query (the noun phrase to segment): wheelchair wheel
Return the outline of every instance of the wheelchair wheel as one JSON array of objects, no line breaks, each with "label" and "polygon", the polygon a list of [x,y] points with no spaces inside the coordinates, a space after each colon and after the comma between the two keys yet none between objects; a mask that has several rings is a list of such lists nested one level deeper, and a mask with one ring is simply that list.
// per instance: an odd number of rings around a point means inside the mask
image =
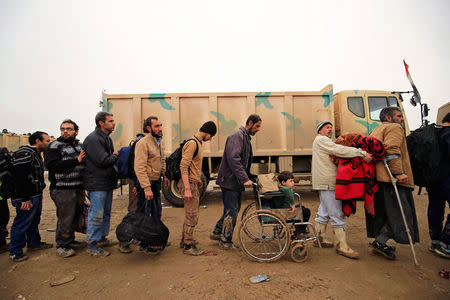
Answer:
[{"label": "wheelchair wheel", "polygon": [[256,205],[256,201],[252,201],[248,206],[246,206],[242,213],[241,217],[241,221],[243,221],[245,218],[247,216],[255,212],[256,212],[257,208]]},{"label": "wheelchair wheel", "polygon": [[289,249],[290,237],[290,231],[286,223],[283,218],[269,210],[259,210],[247,216],[242,222],[239,232],[239,239],[242,251],[248,256],[256,261],[265,262],[272,262],[281,258]]},{"label": "wheelchair wheel", "polygon": [[302,243],[295,243],[295,244],[291,246],[290,253],[291,259],[295,262],[300,263],[305,262],[307,258],[308,252],[305,245]]}]

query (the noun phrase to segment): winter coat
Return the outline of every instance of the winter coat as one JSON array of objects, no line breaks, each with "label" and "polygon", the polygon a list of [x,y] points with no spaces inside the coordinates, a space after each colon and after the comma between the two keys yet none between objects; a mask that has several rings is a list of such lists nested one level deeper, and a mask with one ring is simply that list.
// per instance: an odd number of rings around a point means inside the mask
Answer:
[{"label": "winter coat", "polygon": [[[391,172],[394,176],[402,174],[406,174],[408,177],[407,183],[397,183],[400,185],[411,188],[414,188],[414,184],[413,175],[408,152],[405,133],[403,128],[400,124],[387,122],[382,122],[382,124],[374,129],[368,136],[376,138],[381,141],[382,141],[386,149],[386,156],[393,155],[398,155],[399,158],[388,161],[388,165]],[[382,161],[378,161],[376,164],[376,169],[377,181],[391,183],[391,181],[387,171]]]},{"label": "winter coat", "polygon": [[119,157],[114,154],[114,147],[111,138],[107,135],[98,127],[94,131],[87,136],[83,143],[83,149],[87,153],[83,161],[84,169],[83,184],[84,188],[89,191],[107,191],[117,188],[117,177],[118,173],[116,163]]},{"label": "winter coat", "polygon": [[137,141],[135,149],[135,153],[134,170],[137,177],[141,186],[145,191],[151,188],[150,180],[160,180],[161,176],[164,176],[165,172],[165,158],[163,149],[162,144],[158,145],[156,138],[149,134]]},{"label": "winter coat", "polygon": [[218,177],[216,182],[220,187],[235,191],[243,191],[244,187],[243,184],[249,180],[249,173],[252,157],[251,137],[246,131],[244,127],[240,127],[231,133],[227,138],[224,151],[218,173]]}]

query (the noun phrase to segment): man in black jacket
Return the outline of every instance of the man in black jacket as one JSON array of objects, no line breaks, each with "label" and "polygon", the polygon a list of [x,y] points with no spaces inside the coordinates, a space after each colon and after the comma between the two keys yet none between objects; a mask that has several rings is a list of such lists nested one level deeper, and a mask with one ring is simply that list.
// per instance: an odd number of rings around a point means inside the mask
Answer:
[{"label": "man in black jacket", "polygon": [[210,236],[212,240],[219,240],[220,247],[224,249],[231,249],[235,247],[232,242],[232,236],[241,204],[241,199],[242,191],[247,187],[251,187],[253,183],[250,177],[250,168],[252,160],[252,155],[251,136],[255,135],[261,128],[262,121],[259,115],[253,114],[248,117],[245,127],[242,126],[231,133],[227,139],[216,182],[221,188],[224,207],[224,211]]},{"label": "man in black jacket", "polygon": [[117,167],[116,163],[118,159],[119,153],[114,150],[113,142],[109,136],[114,130],[115,126],[115,122],[112,114],[108,112],[98,112],[95,118],[97,128],[85,138],[83,145],[83,149],[86,155],[83,161],[84,165],[84,171],[83,186],[87,190],[89,199],[91,203],[90,209],[88,215],[88,222],[87,233],[89,245],[88,246],[88,252],[93,256],[107,256],[111,253],[99,247],[110,243],[106,238],[109,232],[113,190],[117,187]]},{"label": "man in black jacket", "polygon": [[55,204],[58,221],[56,232],[57,254],[62,257],[69,257],[75,254],[74,248],[78,248],[81,244],[75,240],[73,225],[77,210],[81,206],[84,199],[84,191],[82,187],[83,181],[82,175],[83,167],[81,164],[85,154],[82,145],[76,137],[79,129],[78,125],[73,121],[69,119],[63,121],[60,126],[61,136],[50,144],[45,153],[45,165],[49,171],[50,189],[50,195]]},{"label": "man in black jacket", "polygon": [[442,257],[450,258],[450,213],[447,217],[443,227],[443,223],[446,203],[450,205],[450,112],[442,119],[443,127],[439,135],[439,143],[441,158],[441,168],[435,171],[440,172],[441,181],[433,186],[427,187],[428,197],[429,197],[428,214],[429,232],[432,243],[429,249],[431,251]]},{"label": "man in black jacket", "polygon": [[30,145],[22,146],[14,153],[13,158],[15,190],[11,198],[12,204],[16,209],[16,215],[11,230],[11,239],[9,249],[10,253],[10,257],[14,262],[22,261],[28,258],[22,251],[26,244],[29,250],[35,250],[51,248],[53,245],[41,241],[38,227],[42,210],[42,192],[45,188],[44,175],[44,165],[42,159],[41,154],[48,146],[50,142],[50,137],[44,132],[38,131],[29,136],[29,141]]}]

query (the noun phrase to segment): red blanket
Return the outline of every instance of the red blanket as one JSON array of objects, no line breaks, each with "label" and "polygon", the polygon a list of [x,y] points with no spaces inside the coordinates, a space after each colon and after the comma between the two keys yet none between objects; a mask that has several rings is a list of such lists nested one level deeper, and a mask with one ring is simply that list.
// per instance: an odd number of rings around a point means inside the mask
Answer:
[{"label": "red blanket", "polygon": [[357,157],[349,159],[343,158],[339,158],[338,169],[336,179],[335,199],[343,201],[342,207],[343,211],[347,217],[356,212],[356,201],[364,201],[364,206],[367,212],[374,215],[374,193],[378,190],[378,186],[376,182],[375,167],[374,162],[384,159],[385,153],[385,148],[381,141],[375,138],[355,136],[350,134],[350,138],[347,136],[337,140],[336,143],[351,143],[348,146],[359,148],[371,154],[373,158],[372,163],[365,163],[362,158]]}]

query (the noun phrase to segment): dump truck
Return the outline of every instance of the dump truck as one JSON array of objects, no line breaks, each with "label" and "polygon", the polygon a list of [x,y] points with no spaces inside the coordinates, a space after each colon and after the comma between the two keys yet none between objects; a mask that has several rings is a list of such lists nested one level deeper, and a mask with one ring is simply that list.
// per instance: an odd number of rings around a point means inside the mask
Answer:
[{"label": "dump truck", "polygon": [[[218,133],[211,141],[204,144],[203,173],[203,183],[202,196],[209,181],[216,179],[226,140],[230,133],[244,124],[249,115],[255,113],[262,117],[262,130],[252,137],[253,157],[251,169],[252,174],[263,174],[273,172],[290,171],[294,173],[297,185],[311,185],[311,166],[312,144],[316,134],[316,125],[319,121],[328,120],[334,124],[334,136],[351,132],[359,132],[367,134],[380,124],[379,115],[381,109],[387,106],[397,106],[405,114],[398,93],[386,91],[364,90],[346,90],[333,94],[333,85],[327,85],[321,91],[255,92],[206,93],[107,94],[103,92],[100,104],[103,110],[113,113],[116,121],[116,129],[111,135],[116,149],[126,146],[143,130],[143,121],[151,115],[157,116],[163,123],[163,138],[162,142],[166,156],[170,155],[183,141],[195,134],[204,122],[211,120],[218,124]],[[165,199],[177,206],[183,206],[183,200],[175,182],[171,183],[168,189],[163,188]],[[404,114],[404,127],[407,135],[410,131]]]}]

